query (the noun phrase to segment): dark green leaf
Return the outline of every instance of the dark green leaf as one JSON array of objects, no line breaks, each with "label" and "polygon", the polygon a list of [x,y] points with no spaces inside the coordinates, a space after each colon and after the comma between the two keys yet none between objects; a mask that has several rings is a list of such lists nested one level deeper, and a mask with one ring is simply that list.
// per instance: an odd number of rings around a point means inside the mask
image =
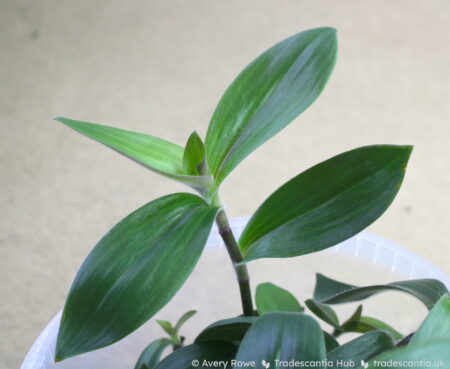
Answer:
[{"label": "dark green leaf", "polygon": [[330,307],[324,304],[318,302],[312,299],[309,299],[305,301],[306,306],[318,317],[335,328],[339,327],[339,320],[337,315],[334,310]]},{"label": "dark green leaf", "polygon": [[[371,360],[369,362],[367,369],[382,368],[390,369],[399,367],[398,363],[405,362],[404,367],[413,367],[418,369],[435,368],[441,368],[448,369],[450,361],[450,339],[439,339],[425,342],[419,345],[406,346],[405,348],[395,349],[378,355]],[[407,362],[412,363],[416,362],[418,365],[410,364]],[[431,366],[426,364],[426,362],[430,362]],[[393,364],[397,361],[397,365]]]},{"label": "dark green leaf", "polygon": [[193,188],[205,196],[209,196],[213,186],[213,181],[211,176],[192,176],[187,174],[183,168],[183,148],[180,146],[153,136],[149,135],[97,124],[69,119],[60,117],[55,119],[60,122],[82,134],[103,144],[159,174],[184,183]]},{"label": "dark green leaf", "polygon": [[245,68],[228,88],[221,99],[212,117],[205,141],[209,166],[213,173],[217,183],[221,182],[241,161],[259,146],[286,126],[312,104],[322,91],[331,73],[335,63],[337,49],[336,30],[325,27],[301,32],[282,41],[267,50]]},{"label": "dark green leaf", "polygon": [[411,340],[409,345],[419,345],[433,339],[450,339],[450,300],[448,295],[443,295],[432,309]]},{"label": "dark green leaf", "polygon": [[[234,357],[236,350],[236,346],[228,342],[205,342],[203,343],[195,343],[177,350],[165,358],[157,365],[155,369],[177,369],[206,368],[213,367],[212,365],[208,365],[208,362],[215,361],[225,361],[230,362]],[[198,366],[192,364],[196,359],[198,363]]]},{"label": "dark green leaf", "polygon": [[183,324],[196,314],[198,312],[195,310],[190,310],[183,314],[178,321],[175,326],[175,331],[178,333]]},{"label": "dark green leaf", "polygon": [[202,252],[218,209],[209,206],[199,197],[191,194],[181,193],[166,196],[148,203],[125,218],[111,229],[97,244],[81,267],[73,283],[63,311],[57,342],[56,359],[59,361],[72,356],[104,347],[121,339],[136,329],[163,307],[175,294],[193,270]]},{"label": "dark green leaf", "polygon": [[237,317],[218,321],[210,325],[202,331],[196,339],[195,342],[218,341],[236,342],[241,341],[244,336],[253,323],[259,318],[256,317]]},{"label": "dark green leaf", "polygon": [[256,292],[256,296],[255,300],[257,308],[258,314],[261,315],[272,312],[282,311],[289,312],[303,312],[304,308],[300,305],[297,299],[290,292],[271,283],[263,283],[257,286]]},{"label": "dark green leaf", "polygon": [[[327,369],[334,369],[350,367],[354,367],[350,362],[355,362],[357,367],[360,364],[361,360],[367,361],[372,357],[380,353],[395,347],[394,343],[391,336],[385,332],[379,331],[368,333],[349,342],[344,344],[328,353],[327,358],[327,362],[334,364],[327,366]],[[348,365],[341,365],[344,363],[348,363]]]},{"label": "dark green leaf", "polygon": [[360,287],[336,281],[319,273],[316,277],[316,284],[314,292],[314,299],[323,303],[330,304],[336,304],[350,302],[359,301],[381,292],[393,290],[404,292],[416,297],[425,304],[430,310],[436,302],[443,295],[449,292],[443,283],[437,280],[429,279],[410,280],[390,283],[385,285],[376,285],[364,287]]},{"label": "dark green leaf", "polygon": [[184,173],[192,176],[196,176],[202,173],[198,168],[205,163],[205,148],[203,143],[197,132],[193,132],[189,138],[186,145],[183,156],[183,163]]},{"label": "dark green leaf", "polygon": [[[312,318],[306,315],[299,313],[276,312],[266,314],[258,319],[248,331],[243,340],[236,356],[236,360],[244,362],[255,361],[258,368],[261,368],[261,362],[264,360],[269,363],[271,368],[275,368],[275,360],[320,361],[325,360],[326,352],[323,332],[317,322]],[[244,366],[239,365],[234,368],[243,368]],[[315,368],[324,368],[319,365]]]},{"label": "dark green leaf", "polygon": [[239,243],[247,261],[265,257],[291,257],[318,251],[332,246],[347,239],[363,230],[383,214],[395,197],[403,179],[406,165],[412,149],[411,146],[377,145],[359,148],[340,154],[305,171],[285,184],[273,193],[259,208],[249,221],[240,238]]},{"label": "dark green leaf", "polygon": [[325,342],[326,347],[326,351],[328,352],[340,346],[339,343],[332,335],[325,331],[323,331]]},{"label": "dark green leaf", "polygon": [[139,358],[135,366],[135,369],[142,369],[143,367],[147,369],[153,369],[160,360],[162,354],[165,348],[171,345],[171,340],[167,339],[158,339],[147,346],[142,353]]}]

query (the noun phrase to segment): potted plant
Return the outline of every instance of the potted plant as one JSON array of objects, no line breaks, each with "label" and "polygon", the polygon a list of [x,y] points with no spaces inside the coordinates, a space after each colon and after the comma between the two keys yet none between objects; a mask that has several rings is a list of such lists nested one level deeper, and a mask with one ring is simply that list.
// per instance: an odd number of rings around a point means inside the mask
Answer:
[{"label": "potted plant", "polygon": [[[247,263],[260,258],[289,258],[324,250],[359,233],[377,219],[389,207],[401,185],[412,146],[381,145],[365,146],[337,155],[301,173],[283,185],[267,198],[252,216],[238,240],[234,235],[219,197],[220,185],[236,166],[258,147],[286,126],[312,104],[324,88],[334,67],[337,51],[336,30],[325,27],[305,31],[285,39],[264,52],[243,70],[226,91],[214,112],[204,142],[195,131],[188,139],[185,147],[145,134],[64,118],[55,119],[82,134],[108,146],[157,173],[190,186],[198,194],[174,193],[149,202],[120,221],[98,242],[81,267],[70,289],[62,315],[55,352],[56,361],[101,348],[121,340],[151,318],[172,299],[196,266],[214,222],[225,244],[234,270],[241,298],[242,315],[214,322],[186,342],[179,329],[195,312],[189,311],[175,324],[165,321],[157,321],[168,335],[150,343],[136,362],[136,369],[180,369],[198,367],[242,368],[313,367],[319,368],[362,367],[366,368],[407,366],[412,363],[418,368],[433,366],[450,368],[450,302],[447,289],[440,281],[431,279],[409,280],[382,285],[359,287],[318,274],[312,297],[304,302],[309,314],[292,293],[271,283],[259,284],[253,299]],[[341,322],[331,305],[359,301],[386,290],[397,290],[417,297],[431,311],[416,331],[405,337],[384,322],[363,315],[361,305],[351,317]],[[336,339],[346,332],[357,332],[359,336],[343,345]],[[322,330],[317,319],[329,325],[331,330]]]}]

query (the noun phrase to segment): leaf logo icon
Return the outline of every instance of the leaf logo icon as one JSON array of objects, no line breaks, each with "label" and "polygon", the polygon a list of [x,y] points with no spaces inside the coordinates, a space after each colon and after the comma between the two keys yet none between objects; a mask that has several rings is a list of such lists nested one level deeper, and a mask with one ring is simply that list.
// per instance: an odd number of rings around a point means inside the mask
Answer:
[{"label": "leaf logo icon", "polygon": [[266,360],[262,360],[262,364],[265,369],[271,368],[270,367],[270,363],[265,361]]},{"label": "leaf logo icon", "polygon": [[368,368],[368,363],[363,360],[361,360],[361,366],[366,369]]}]

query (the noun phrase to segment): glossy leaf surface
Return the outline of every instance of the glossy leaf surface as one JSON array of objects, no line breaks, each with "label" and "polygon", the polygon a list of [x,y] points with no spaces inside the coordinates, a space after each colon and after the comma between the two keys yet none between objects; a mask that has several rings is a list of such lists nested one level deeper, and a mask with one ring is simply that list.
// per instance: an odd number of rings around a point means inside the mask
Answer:
[{"label": "glossy leaf surface", "polygon": [[316,276],[316,284],[314,292],[314,299],[323,303],[330,304],[335,304],[359,301],[367,298],[381,292],[394,290],[404,292],[416,297],[426,305],[430,310],[440,297],[448,292],[444,284],[438,280],[428,279],[421,279],[396,282],[383,285],[376,285],[364,287],[360,287],[336,281],[319,273]]},{"label": "glossy leaf surface", "polygon": [[139,358],[136,364],[134,369],[144,369],[142,368],[150,369],[154,369],[160,360],[161,356],[163,352],[167,347],[171,345],[171,340],[167,339],[158,339],[147,346],[142,353]]},{"label": "glossy leaf surface", "polygon": [[184,151],[181,146],[153,136],[141,133],[125,130],[103,125],[64,118],[60,117],[55,119],[85,136],[103,144],[120,153],[140,164],[159,174],[186,184],[204,195],[209,196],[213,183],[211,176],[193,176],[186,173],[183,167],[183,157]]},{"label": "glossy leaf surface", "polygon": [[[395,347],[394,343],[391,336],[385,332],[377,331],[379,332],[371,332],[357,338],[338,347],[327,354],[327,361],[334,364],[326,367],[329,369],[337,369],[343,367],[342,362],[353,362],[357,363],[357,368],[362,360],[367,361],[374,356],[380,353]],[[345,367],[352,367],[352,365],[344,366]]]},{"label": "glossy leaf surface", "polygon": [[304,308],[300,304],[296,298],[290,292],[271,283],[263,283],[257,286],[255,300],[258,313],[261,315],[272,312],[277,312],[281,311],[288,312],[303,312]]},{"label": "glossy leaf surface", "polygon": [[[326,351],[323,333],[318,323],[312,318],[306,315],[299,313],[292,313],[278,312],[276,313],[268,313],[258,319],[248,331],[243,340],[236,356],[236,360],[244,362],[255,361],[258,368],[262,368],[261,364],[264,359],[271,367],[275,367],[275,360],[321,361],[325,359],[326,355]],[[245,366],[238,366],[234,368],[242,368]],[[322,368],[322,366],[316,366],[316,368]]]},{"label": "glossy leaf surface", "polygon": [[383,214],[393,200],[403,180],[406,165],[412,149],[411,146],[375,145],[356,149],[340,154],[309,169],[289,181],[273,193],[257,210],[248,223],[241,236],[239,243],[246,261],[267,257],[291,257],[318,251],[332,246],[347,239],[363,230]]},{"label": "glossy leaf surface", "polygon": [[59,360],[106,346],[117,341],[132,332],[160,310],[175,294],[190,274],[197,262],[202,252],[218,209],[209,206],[199,197],[191,194],[180,193],[166,196],[148,203],[125,218],[113,227],[97,244],[82,265],[73,283],[63,311],[57,343],[56,358]]},{"label": "glossy leaf surface", "polygon": [[[156,367],[156,369],[188,369],[202,367],[206,368],[214,366],[207,363],[209,362],[218,361],[225,361],[229,362],[234,357],[236,350],[236,346],[228,342],[205,342],[203,343],[195,343],[182,348],[175,351],[161,361]],[[197,360],[199,365],[192,365]]]},{"label": "glossy leaf surface", "polygon": [[195,342],[220,341],[232,342],[236,342],[241,341],[244,336],[248,330],[256,321],[259,317],[238,317],[236,318],[226,319],[218,321],[210,325],[203,330],[196,339]]},{"label": "glossy leaf surface", "polygon": [[336,30],[325,27],[310,30],[296,34],[278,43],[263,53],[243,70],[225,92],[214,112],[208,130],[205,142],[209,167],[219,184],[242,160],[263,143],[281,130],[312,104],[322,91],[331,73],[335,63],[337,49]]}]

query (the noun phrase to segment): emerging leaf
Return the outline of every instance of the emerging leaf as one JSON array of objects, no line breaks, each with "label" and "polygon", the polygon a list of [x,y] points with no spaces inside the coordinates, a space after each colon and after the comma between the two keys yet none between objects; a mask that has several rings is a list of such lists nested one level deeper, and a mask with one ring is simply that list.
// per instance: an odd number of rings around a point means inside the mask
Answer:
[{"label": "emerging leaf", "polygon": [[240,238],[240,247],[245,256],[244,262],[265,257],[291,257],[315,252],[332,246],[347,239],[363,230],[381,216],[395,198],[403,179],[406,165],[412,149],[411,146],[377,145],[355,149],[336,156],[305,171],[285,184],[277,190],[262,204],[249,221]]},{"label": "emerging leaf", "polygon": [[228,88],[221,99],[211,119],[205,142],[209,166],[218,184],[247,156],[259,146],[280,131],[312,104],[321,93],[335,65],[337,49],[336,31],[332,28],[324,27],[301,32],[278,43],[263,53],[244,69]]},{"label": "emerging leaf", "polygon": [[202,174],[202,166],[206,171],[205,149],[204,145],[202,141],[197,132],[193,132],[189,138],[185,147],[183,157],[183,163],[184,173],[193,176],[197,176]]}]

